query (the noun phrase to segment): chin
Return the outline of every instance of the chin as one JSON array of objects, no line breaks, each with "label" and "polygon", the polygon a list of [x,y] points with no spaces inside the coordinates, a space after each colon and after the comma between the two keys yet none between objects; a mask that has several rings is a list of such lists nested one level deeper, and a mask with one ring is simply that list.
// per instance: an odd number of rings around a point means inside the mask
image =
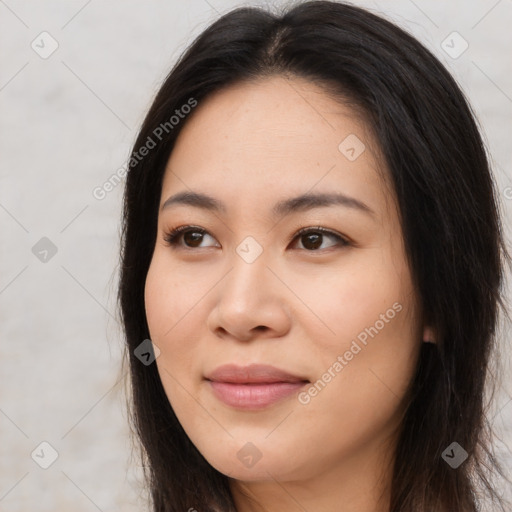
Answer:
[{"label": "chin", "polygon": [[216,454],[205,459],[218,471],[232,479],[243,481],[273,481],[277,480],[282,481],[298,480],[308,478],[311,469],[310,464],[305,464],[309,471],[295,461],[289,458],[285,453],[281,454],[274,451],[271,455],[266,455],[262,452],[260,458],[256,458],[251,461],[250,457],[245,454],[251,449],[246,447],[246,452],[238,450],[233,451],[232,456]]}]

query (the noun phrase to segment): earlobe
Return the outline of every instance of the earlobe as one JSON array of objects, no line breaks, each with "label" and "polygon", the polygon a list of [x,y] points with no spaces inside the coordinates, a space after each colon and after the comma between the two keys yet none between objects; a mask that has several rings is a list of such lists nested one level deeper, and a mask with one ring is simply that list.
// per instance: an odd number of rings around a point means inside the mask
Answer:
[{"label": "earlobe", "polygon": [[425,326],[423,332],[423,342],[428,343],[436,343],[436,339],[432,327],[428,326]]}]

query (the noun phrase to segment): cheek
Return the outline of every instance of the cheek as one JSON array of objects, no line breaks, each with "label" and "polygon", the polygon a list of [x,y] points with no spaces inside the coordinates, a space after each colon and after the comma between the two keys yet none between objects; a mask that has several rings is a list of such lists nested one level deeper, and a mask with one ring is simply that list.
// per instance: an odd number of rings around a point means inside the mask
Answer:
[{"label": "cheek", "polygon": [[331,267],[308,273],[289,275],[287,280],[294,283],[293,291],[301,300],[295,313],[300,320],[301,327],[308,330],[308,338],[315,341],[321,350],[327,350],[330,355],[333,349],[342,349],[358,336],[364,341],[365,332],[376,324],[379,332],[387,332],[392,340],[406,326],[402,320],[407,314],[397,311],[413,305],[409,304],[412,296],[409,275],[406,266],[397,267],[389,258],[384,256],[382,248],[354,251],[342,260],[342,264],[335,268]]},{"label": "cheek", "polygon": [[165,331],[172,327],[173,314],[174,310],[173,305],[171,301],[172,293],[169,289],[169,282],[165,279],[165,275],[160,271],[158,262],[153,258],[146,278],[144,294],[146,316],[148,324],[151,340],[160,347],[163,335]]},{"label": "cheek", "polygon": [[[327,419],[319,424],[322,438],[331,448],[331,453],[325,457],[338,458],[385,440],[399,425],[403,412],[404,396],[415,371],[420,347],[420,341],[414,319],[414,307],[404,290],[393,285],[393,280],[379,282],[380,286],[374,286],[371,279],[358,279],[358,286],[348,286],[335,291],[337,306],[323,297],[325,317],[337,334],[326,337],[314,337],[313,331],[307,336],[313,340],[322,340],[311,344],[312,360],[318,362],[316,379],[299,397],[301,418],[313,422],[322,417]],[[310,442],[314,447],[319,432],[313,429],[311,435],[303,433],[305,446]]]},{"label": "cheek", "polygon": [[197,278],[197,276],[189,277],[176,265],[170,265],[168,258],[157,249],[154,256],[147,274],[144,293],[145,299],[146,317],[153,342],[165,345],[171,342],[177,332],[190,325],[200,304],[201,298],[206,292],[207,286],[202,278]]},{"label": "cheek", "polygon": [[170,270],[165,258],[156,254],[152,261],[146,278],[145,289],[145,301],[146,315],[151,340],[160,348],[160,354],[156,360],[157,367],[164,390],[175,413],[181,421],[196,413],[189,395],[185,390],[192,391],[190,383],[195,376],[198,346],[201,333],[196,319],[200,305],[201,291],[187,283],[181,282],[176,278],[181,274]]},{"label": "cheek", "polygon": [[151,340],[160,348],[160,355],[156,361],[164,387],[168,395],[175,400],[182,394],[184,385],[188,390],[203,378],[199,373],[200,363],[211,348],[203,344],[208,338],[206,327],[208,294],[219,280],[222,275],[213,271],[209,265],[197,266],[192,273],[189,265],[171,259],[165,250],[157,248],[147,274],[144,293],[146,314]]},{"label": "cheek", "polygon": [[[186,283],[181,283],[176,280],[179,274],[168,268],[165,259],[156,255],[153,259],[147,274],[144,293],[146,314],[151,340],[160,348],[160,355],[157,360],[160,371],[165,368],[170,374],[174,375],[178,369],[185,370],[189,367],[188,361],[195,345],[194,341],[191,336],[195,333],[189,328],[194,321],[194,317],[200,297],[200,291]],[[165,380],[163,374],[161,380]],[[179,361],[179,365],[175,363]]]},{"label": "cheek", "polygon": [[311,305],[315,314],[307,315],[312,320],[301,323],[301,327],[307,330],[306,338],[311,340],[312,360],[319,362],[318,385],[310,388],[310,397],[304,396],[303,403],[317,401],[313,408],[318,407],[318,412],[332,404],[338,404],[340,418],[348,410],[367,416],[368,421],[375,414],[385,417],[398,405],[413,375],[421,345],[420,328],[417,319],[417,307],[407,266],[376,248],[363,253],[359,252],[353,262],[336,272],[329,271],[329,276],[317,276],[314,282],[302,280],[297,293],[303,293],[304,301]]}]

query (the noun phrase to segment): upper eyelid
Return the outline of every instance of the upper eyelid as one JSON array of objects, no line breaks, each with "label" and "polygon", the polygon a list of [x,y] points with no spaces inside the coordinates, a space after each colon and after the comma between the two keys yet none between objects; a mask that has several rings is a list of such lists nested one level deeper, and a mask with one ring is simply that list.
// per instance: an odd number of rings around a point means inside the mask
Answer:
[{"label": "upper eyelid", "polygon": [[302,228],[296,230],[291,241],[292,241],[298,236],[310,232],[314,232],[316,231],[322,233],[323,235],[330,236],[341,239],[343,241],[348,243],[349,239],[345,236],[338,232],[330,229],[319,226],[311,226]]}]

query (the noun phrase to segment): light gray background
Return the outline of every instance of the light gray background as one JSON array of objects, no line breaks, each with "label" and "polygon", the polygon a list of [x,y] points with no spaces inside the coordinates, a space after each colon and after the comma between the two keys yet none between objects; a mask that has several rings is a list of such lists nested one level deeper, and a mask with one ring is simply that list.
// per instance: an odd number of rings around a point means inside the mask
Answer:
[{"label": "light gray background", "polygon": [[[244,2],[221,0],[164,1],[100,0],[47,1],[33,0],[0,0],[0,179],[0,337],[0,511],[145,511],[136,460],[130,460],[130,446],[120,367],[122,341],[115,311],[119,230],[122,184],[100,201],[91,194],[125,163],[139,126],[156,91],[176,59],[198,33],[221,14],[240,5],[265,5],[271,2]],[[385,15],[413,33],[447,65],[470,98],[492,155],[509,239],[512,195],[511,163],[512,77],[509,63],[512,46],[512,1],[506,0],[431,2],[424,0],[354,1]],[[495,424],[503,441],[498,445],[510,469],[512,442],[512,388],[508,381],[497,394]],[[45,440],[58,451],[58,459],[46,470],[36,464],[30,454]],[[467,50],[457,58],[450,57],[440,45],[455,30],[470,44]],[[44,263],[31,250],[42,237],[50,238],[58,252]],[[30,45],[50,47],[50,39],[41,40],[43,30],[58,42],[58,49],[44,60]],[[504,356],[505,375],[509,378],[510,358]]]}]

